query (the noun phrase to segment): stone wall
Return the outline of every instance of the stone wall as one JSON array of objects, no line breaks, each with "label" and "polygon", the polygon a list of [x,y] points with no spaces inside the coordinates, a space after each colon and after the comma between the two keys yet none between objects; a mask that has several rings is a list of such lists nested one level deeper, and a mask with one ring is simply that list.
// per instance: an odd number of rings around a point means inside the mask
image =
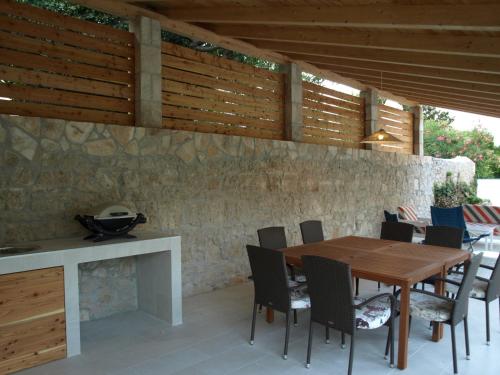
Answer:
[{"label": "stone wall", "polygon": [[[276,224],[286,226],[289,245],[300,244],[299,222],[309,219],[322,219],[327,237],[355,234],[377,236],[385,208],[394,212],[398,205],[409,204],[415,205],[421,215],[429,215],[428,209],[432,202],[432,186],[435,179],[443,179],[447,170],[460,171],[463,178],[470,178],[474,172],[474,164],[468,159],[454,162],[399,154],[219,135],[103,125],[0,115],[0,243],[70,236],[83,236],[86,232],[73,220],[74,214],[87,212],[97,206],[111,202],[121,202],[146,215],[149,222],[139,230],[159,230],[182,236],[183,286],[185,295],[203,292],[246,280],[249,270],[244,244],[258,244],[256,229]],[[118,311],[137,308],[134,260],[125,260],[83,265],[80,270],[82,319],[97,318]]]},{"label": "stone wall", "polygon": [[433,172],[438,180],[444,180],[448,172],[451,172],[453,174],[453,178],[458,178],[464,181],[471,182],[474,180],[475,170],[475,165],[469,158],[465,157],[458,156],[453,159],[441,159],[433,158]]}]

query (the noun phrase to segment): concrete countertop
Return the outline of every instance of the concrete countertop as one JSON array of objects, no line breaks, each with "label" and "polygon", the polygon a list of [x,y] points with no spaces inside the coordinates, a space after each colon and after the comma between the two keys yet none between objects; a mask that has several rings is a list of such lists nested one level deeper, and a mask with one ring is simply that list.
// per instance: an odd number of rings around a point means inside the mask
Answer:
[{"label": "concrete countertop", "polygon": [[100,242],[94,242],[90,240],[85,240],[81,237],[76,237],[7,244],[10,246],[17,247],[25,247],[36,246],[40,247],[39,249],[17,254],[4,254],[0,255],[0,275],[10,273],[63,265],[68,262],[75,263],[82,263],[118,257],[123,257],[151,253],[159,251],[160,242],[167,240],[177,239],[180,240],[180,236],[171,236],[161,233],[136,233],[137,238],[130,239],[124,238],[118,238]]}]

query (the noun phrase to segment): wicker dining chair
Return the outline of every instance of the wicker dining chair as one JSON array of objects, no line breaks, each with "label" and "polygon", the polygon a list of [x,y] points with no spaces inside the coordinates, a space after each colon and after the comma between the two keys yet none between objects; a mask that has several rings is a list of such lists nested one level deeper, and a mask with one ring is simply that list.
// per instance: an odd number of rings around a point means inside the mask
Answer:
[{"label": "wicker dining chair", "polygon": [[464,234],[464,230],[461,228],[445,226],[427,226],[425,235],[424,244],[438,246],[460,249],[462,248],[462,243]]},{"label": "wicker dining chair", "polygon": [[[257,230],[259,241],[259,245],[264,248],[276,250],[283,249],[287,247],[287,243],[285,231],[285,227],[279,226],[277,227],[268,227]],[[298,282],[305,282],[305,276],[297,273],[295,268],[292,264],[287,264],[288,271],[291,279]]]},{"label": "wicker dining chair", "polygon": [[305,286],[293,281],[289,280],[286,269],[284,254],[280,251],[249,245],[247,245],[247,251],[252,273],[252,278],[254,285],[254,297],[250,344],[254,345],[255,330],[257,307],[259,305],[271,308],[275,311],[281,312],[286,315],[286,328],[283,358],[287,360],[290,325],[290,313],[299,309],[308,309],[310,306],[310,300],[305,290]]},{"label": "wicker dining chair", "polygon": [[[500,312],[500,255],[497,259],[494,267],[482,264],[478,267],[491,271],[490,277],[487,278],[476,276],[470,294],[470,298],[472,298],[485,302],[486,326],[486,341],[487,345],[490,345],[490,321],[489,304],[497,298],[499,301],[499,314]],[[449,279],[462,284],[464,273],[459,271],[452,271],[448,276]],[[446,292],[456,295],[458,291],[458,286],[451,284],[446,284]]]},{"label": "wicker dining chair", "polygon": [[412,288],[410,294],[410,313],[412,317],[416,316],[429,321],[444,323],[450,325],[452,346],[453,364],[454,374],[458,373],[455,332],[455,328],[459,323],[464,322],[464,329],[467,360],[470,356],[470,351],[468,331],[468,320],[467,322],[469,297],[482,257],[482,253],[474,256],[466,265],[466,270],[461,283],[445,278],[436,278],[436,280],[440,280],[459,287],[455,298],[450,298],[431,292]]},{"label": "wicker dining chair", "polygon": [[348,264],[317,256],[302,256],[303,265],[308,282],[308,292],[310,297],[311,307],[306,366],[309,369],[311,362],[311,351],[313,332],[313,323],[318,323],[325,327],[327,332],[331,328],[341,332],[342,342],[342,347],[345,347],[345,334],[351,335],[348,371],[348,375],[352,373],[355,338],[358,329],[374,329],[385,325],[389,326],[390,358],[390,366],[394,365],[394,313],[396,305],[396,298],[390,293],[380,294],[364,300],[353,298],[351,268]]},{"label": "wicker dining chair", "polygon": [[390,222],[398,222],[398,214],[396,213],[394,214],[386,210],[384,210],[384,215],[385,221]]},{"label": "wicker dining chair", "polygon": [[318,220],[311,220],[300,223],[300,227],[302,238],[304,244],[319,242],[324,240],[323,228],[322,227],[322,222]]},{"label": "wicker dining chair", "polygon": [[[274,227],[269,227],[258,229],[257,231],[259,242],[260,247],[274,250],[283,249],[287,247],[287,241],[285,232],[285,228],[281,226],[276,226]],[[290,264],[286,264],[290,280],[295,281],[301,283],[305,283],[306,280],[304,275],[301,273],[300,269],[296,269],[294,265]],[[294,325],[297,325],[297,313],[294,309]],[[260,311],[262,307],[260,305],[259,310]]]},{"label": "wicker dining chair", "polygon": [[387,221],[382,223],[381,229],[380,238],[386,240],[390,240],[404,242],[412,242],[414,229],[413,225],[407,223],[399,222],[393,222]]},{"label": "wicker dining chair", "polygon": [[[462,248],[462,243],[464,234],[464,230],[462,228],[443,226],[427,226],[425,233],[425,238],[423,243],[427,245],[447,247],[451,248],[460,249]],[[426,284],[430,285],[434,285],[435,277],[431,277],[422,281],[422,290],[424,290]]]},{"label": "wicker dining chair", "polygon": [[269,249],[275,250],[285,248],[287,247],[287,241],[285,232],[285,228],[281,226],[276,226],[274,227],[269,227],[258,229],[257,232],[260,246]]}]

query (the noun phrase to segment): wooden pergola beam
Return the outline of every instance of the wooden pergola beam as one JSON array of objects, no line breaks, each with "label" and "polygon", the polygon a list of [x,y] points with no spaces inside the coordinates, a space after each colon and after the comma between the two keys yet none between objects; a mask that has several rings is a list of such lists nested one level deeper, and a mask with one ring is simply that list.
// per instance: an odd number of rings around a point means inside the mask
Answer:
[{"label": "wooden pergola beam", "polygon": [[478,114],[483,115],[495,117],[500,117],[500,111],[495,111],[485,110],[477,106],[460,105],[455,102],[444,101],[442,100],[437,100],[421,97],[417,95],[412,95],[408,97],[424,105],[426,105],[443,108]]},{"label": "wooden pergola beam", "polygon": [[[459,91],[466,95],[488,98],[488,97],[500,99],[500,86],[495,86],[472,83],[468,83],[446,80],[438,80],[433,78],[419,77],[415,77],[404,75],[397,73],[384,73],[369,71],[360,71],[356,69],[352,69],[347,67],[341,67],[337,68],[330,68],[338,74],[353,77],[359,77],[360,80],[365,77],[369,77],[384,82],[390,82],[411,85],[416,85],[416,87],[426,87],[430,90],[445,91]],[[318,66],[323,67],[320,63]]]},{"label": "wooden pergola beam", "polygon": [[306,55],[330,57],[341,57],[347,59],[363,61],[386,62],[386,63],[449,69],[491,73],[500,73],[500,58],[469,56],[454,56],[432,53],[423,54],[414,52],[402,51],[365,49],[324,45],[256,40],[251,43],[260,48],[274,50],[285,54],[290,53],[298,53]]},{"label": "wooden pergola beam", "polygon": [[500,74],[495,74],[454,70],[450,70],[439,68],[418,67],[406,65],[398,65],[382,62],[362,61],[331,57],[315,56],[292,53],[286,53],[290,58],[296,60],[302,60],[316,65],[321,66],[325,69],[331,69],[335,71],[336,69],[349,68],[355,70],[359,70],[359,74],[364,72],[373,74],[388,73],[398,73],[404,75],[416,77],[424,77],[438,80],[447,80],[497,86],[500,85]]},{"label": "wooden pergola beam", "polygon": [[481,107],[481,110],[496,112],[500,112],[500,106],[478,106],[479,103],[473,101],[465,100],[460,100],[453,98],[441,96],[439,94],[433,95],[435,94],[425,94],[417,92],[411,92],[411,90],[399,89],[394,90],[403,95],[412,95],[417,96],[425,100],[437,100],[449,102],[457,105],[472,106]]},{"label": "wooden pergola beam", "polygon": [[461,111],[474,113],[487,115],[491,116],[500,117],[500,110],[496,109],[485,108],[477,105],[466,103],[457,102],[456,100],[443,99],[430,97],[416,93],[409,93],[409,95],[406,91],[402,90],[397,92],[401,94],[401,95],[406,94],[412,99],[417,101],[423,105],[427,105],[434,106],[451,109],[461,110]]},{"label": "wooden pergola beam", "polygon": [[397,93],[400,94],[403,89],[410,93],[418,93],[436,95],[443,97],[447,97],[458,100],[467,101],[471,103],[475,103],[482,106],[496,105],[500,104],[500,95],[473,95],[456,90],[448,89],[448,90],[419,85],[412,83],[385,80],[381,82],[377,77],[362,77],[355,75],[351,75],[348,73],[344,73],[346,76],[358,79],[368,85],[383,89],[392,92],[400,91]]},{"label": "wooden pergola beam", "polygon": [[302,25],[327,26],[415,29],[460,30],[500,31],[500,4],[496,3],[487,4],[441,4],[419,5],[383,4],[351,6],[290,6],[242,7],[202,7],[163,9],[158,9],[169,17],[187,22],[228,23],[276,25]]},{"label": "wooden pergola beam", "polygon": [[446,32],[404,32],[391,30],[355,29],[318,27],[269,25],[260,25],[256,27],[250,27],[246,25],[230,24],[202,24],[201,26],[209,29],[221,35],[249,40],[267,40],[285,42],[311,43],[377,49],[390,49],[425,53],[430,52],[445,54],[479,56],[500,57],[500,37],[486,34],[459,35]]},{"label": "wooden pergola beam", "polygon": [[[465,96],[466,97],[447,92],[440,92],[418,89],[411,86],[388,84],[381,84],[375,80],[368,78],[363,80],[365,83],[374,87],[382,88],[385,90],[389,90],[395,94],[410,98],[424,104],[429,101],[439,101],[443,103],[445,102],[451,105],[457,105],[466,106],[470,108],[474,107],[479,111],[500,112],[500,101],[492,104],[486,103],[480,99],[476,99]],[[382,94],[381,97],[385,97]]]},{"label": "wooden pergola beam", "polygon": [[128,19],[133,19],[139,16],[148,17],[159,21],[163,29],[168,30],[175,33],[195,40],[199,40],[214,44],[221,47],[267,60],[278,63],[287,63],[289,59],[281,54],[255,47],[251,44],[242,41],[227,37],[221,36],[209,30],[184,22],[171,19],[154,11],[141,7],[123,2],[107,0],[70,0],[70,2]]},{"label": "wooden pergola beam", "polygon": [[[468,105],[481,107],[482,109],[489,110],[500,111],[500,102],[486,103],[478,99],[470,98],[457,95],[453,93],[437,92],[415,89],[411,87],[402,86],[394,85],[389,84],[380,86],[383,87],[401,95],[406,95],[417,96],[428,99],[435,100],[441,100],[451,102],[458,104]],[[367,82],[373,85],[380,85],[373,81],[367,80]]]}]

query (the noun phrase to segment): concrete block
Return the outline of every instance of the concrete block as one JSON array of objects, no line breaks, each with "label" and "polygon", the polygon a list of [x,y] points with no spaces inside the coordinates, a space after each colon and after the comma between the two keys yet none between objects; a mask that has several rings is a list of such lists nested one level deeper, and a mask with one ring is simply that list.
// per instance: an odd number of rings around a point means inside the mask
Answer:
[{"label": "concrete block", "polygon": [[134,32],[136,36],[136,53],[135,76],[136,80],[135,107],[135,113],[136,125],[158,128],[162,127],[162,118],[161,114],[162,108],[161,77],[161,28],[158,21],[145,17],[138,17],[132,24],[131,28]]},{"label": "concrete block", "polygon": [[302,103],[302,72],[299,66],[293,63],[287,66],[285,70],[286,74],[285,95],[285,139],[293,141],[300,142],[303,140],[303,126]]}]

